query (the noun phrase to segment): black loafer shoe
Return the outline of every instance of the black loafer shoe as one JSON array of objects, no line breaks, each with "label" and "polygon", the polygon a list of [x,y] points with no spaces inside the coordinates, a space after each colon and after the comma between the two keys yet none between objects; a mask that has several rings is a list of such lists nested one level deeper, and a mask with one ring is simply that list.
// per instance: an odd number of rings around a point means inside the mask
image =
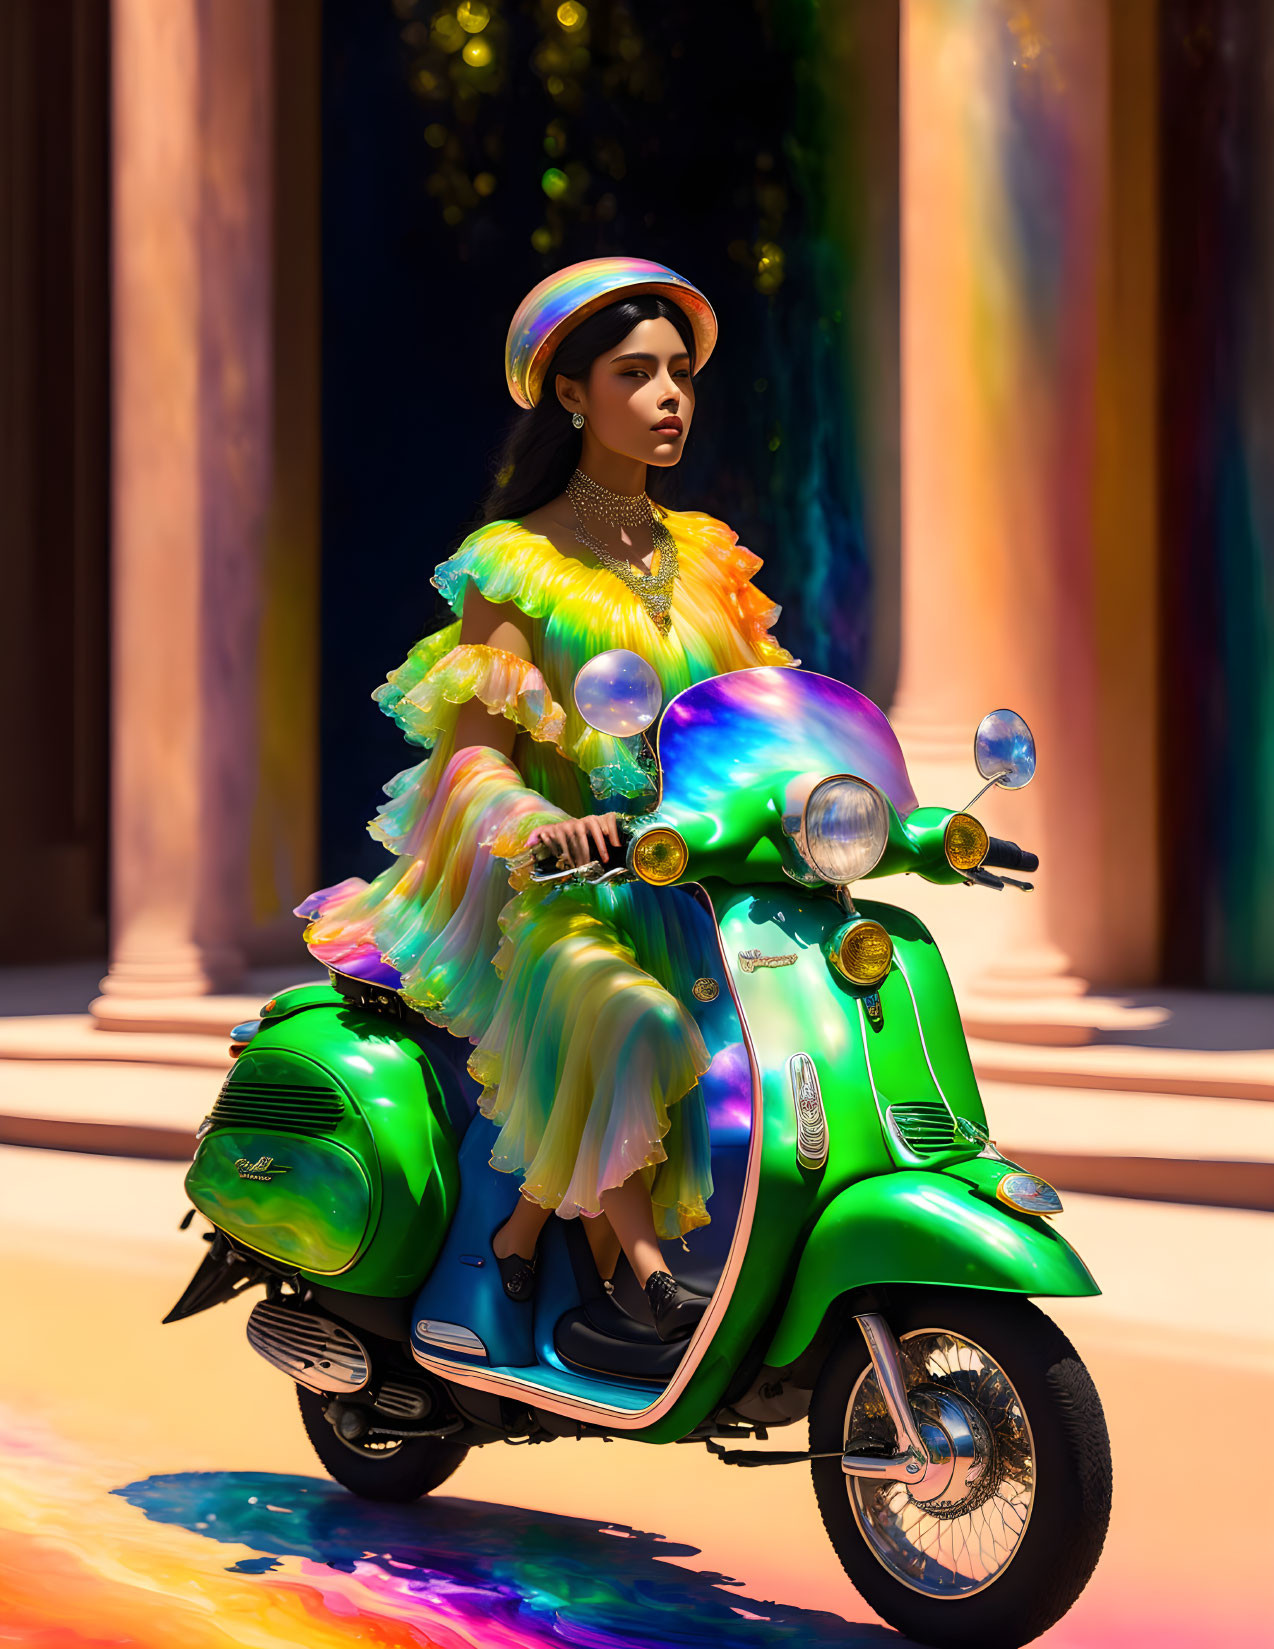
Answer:
[{"label": "black loafer shoe", "polygon": [[[535,1281],[538,1255],[528,1260],[516,1254],[504,1257],[497,1255],[492,1246],[492,1253],[499,1271],[506,1296],[515,1302],[524,1303],[532,1299],[535,1289]],[[492,1242],[502,1226],[492,1235]]]},{"label": "black loafer shoe", "polygon": [[657,1334],[665,1343],[689,1337],[709,1304],[708,1298],[686,1289],[667,1271],[653,1272],[645,1286],[645,1293],[650,1306]]}]

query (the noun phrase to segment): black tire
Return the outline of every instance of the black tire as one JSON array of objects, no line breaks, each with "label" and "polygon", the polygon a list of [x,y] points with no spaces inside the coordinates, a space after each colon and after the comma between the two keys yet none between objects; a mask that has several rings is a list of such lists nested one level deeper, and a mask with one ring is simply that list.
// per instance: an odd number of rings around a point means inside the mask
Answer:
[{"label": "black tire", "polygon": [[[1061,1619],[1084,1588],[1100,1556],[1109,1521],[1112,1478],[1109,1442],[1100,1400],[1089,1373],[1064,1335],[1042,1312],[1020,1297],[937,1290],[911,1297],[885,1314],[896,1337],[931,1328],[949,1330],[983,1349],[1010,1380],[1029,1423],[1034,1455],[1034,1490],[1028,1522],[1009,1561],[983,1589],[960,1597],[937,1597],[913,1588],[878,1557],[858,1523],[847,1479],[837,1458],[811,1461],[814,1488],[825,1527],[845,1571],[861,1595],[882,1618],[916,1642],[942,1649],[1019,1649]],[[854,1324],[830,1355],[820,1374],[810,1409],[810,1451],[842,1451],[849,1398],[869,1361],[862,1334]]]},{"label": "black tire", "polygon": [[323,1414],[332,1397],[296,1386],[303,1425],[321,1463],[332,1478],[360,1498],[379,1502],[408,1503],[438,1489],[457,1469],[468,1454],[468,1447],[447,1438],[403,1439],[388,1447],[347,1442],[339,1436]]}]

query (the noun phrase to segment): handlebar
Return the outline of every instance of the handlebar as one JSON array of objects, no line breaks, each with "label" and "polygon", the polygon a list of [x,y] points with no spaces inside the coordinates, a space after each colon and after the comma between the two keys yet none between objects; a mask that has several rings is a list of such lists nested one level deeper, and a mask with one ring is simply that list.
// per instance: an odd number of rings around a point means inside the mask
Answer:
[{"label": "handlebar", "polygon": [[562,869],[557,868],[557,852],[544,844],[537,844],[532,850],[535,869],[531,876],[531,882],[541,884],[553,884],[576,880],[586,880],[593,883],[628,879],[631,873],[626,869],[623,859],[607,867],[595,859],[580,865]]},{"label": "handlebar", "polygon": [[1036,872],[1040,866],[1038,856],[1023,849],[1010,840],[990,837],[988,851],[983,861],[983,868],[1023,872]]},{"label": "handlebar", "polygon": [[[605,867],[596,860],[564,870],[557,868],[557,853],[553,848],[541,843],[532,850],[535,868],[532,879],[537,882],[556,882],[584,876],[591,881],[619,879],[628,875],[622,860],[616,865]],[[987,873],[993,870],[1033,873],[1039,869],[1039,857],[1009,840],[990,836],[988,851],[978,873],[969,873],[968,880],[985,880],[986,885],[1003,887],[1004,883]]]}]

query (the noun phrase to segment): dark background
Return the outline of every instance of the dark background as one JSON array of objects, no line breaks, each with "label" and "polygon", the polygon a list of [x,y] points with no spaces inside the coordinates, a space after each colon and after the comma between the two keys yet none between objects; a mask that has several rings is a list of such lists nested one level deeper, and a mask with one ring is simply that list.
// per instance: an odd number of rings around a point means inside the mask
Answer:
[{"label": "dark background", "polygon": [[[760,586],[785,608],[778,633],[809,666],[862,683],[872,599],[849,387],[853,347],[846,310],[854,252],[826,226],[825,73],[802,5],[710,1],[693,7],[640,7],[597,4],[567,37],[541,3],[492,5],[486,26],[468,38],[492,45],[492,72],[484,80],[429,27],[430,7],[326,0],[323,36],[323,561],[321,853],[324,882],[380,869],[384,854],[364,833],[384,781],[410,758],[395,727],[375,713],[367,695],[442,616],[428,577],[470,526],[496,450],[516,412],[502,379],[507,321],[525,292],[553,268],[592,256],[618,252],[665,262],[704,289],[720,317],[720,345],[699,382],[694,437],[665,497],[723,518],[767,564]],[[553,199],[542,182],[551,167],[565,193]],[[888,47],[896,54],[896,17],[886,4]],[[489,196],[474,190],[473,179],[491,179]]]}]

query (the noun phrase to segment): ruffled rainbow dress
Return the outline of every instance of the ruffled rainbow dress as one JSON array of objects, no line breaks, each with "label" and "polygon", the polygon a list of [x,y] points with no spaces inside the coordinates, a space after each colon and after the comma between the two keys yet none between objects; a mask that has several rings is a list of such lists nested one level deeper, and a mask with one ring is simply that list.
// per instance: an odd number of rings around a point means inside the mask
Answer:
[{"label": "ruffled rainbow dress", "polygon": [[[430,1020],[475,1044],[468,1068],[483,1087],[479,1107],[499,1128],[492,1165],[522,1176],[525,1195],[567,1217],[600,1213],[599,1194],[641,1171],[650,1189],[659,1235],[672,1238],[707,1223],[711,1181],[707,1124],[697,1083],[709,1060],[700,1032],[684,1004],[695,975],[681,912],[684,896],[638,884],[529,885],[528,835],[540,824],[597,811],[644,811],[654,800],[637,742],[599,734],[581,721],[570,688],[579,666],[606,648],[631,648],[656,668],[666,699],[696,681],[739,668],[796,662],[768,633],[779,611],[750,581],[761,564],[723,523],[696,511],[667,513],[680,561],[669,632],[659,634],[637,596],[584,549],[570,556],[514,521],[496,521],[474,532],[434,574],[458,621],[421,641],[373,696],[428,758],[393,777],[369,830],[395,857],[372,883],[353,878],[313,894],[299,909],[311,953],[328,966],[393,985]],[[494,603],[513,602],[531,621],[533,663],[497,648],[459,644],[459,617],[469,579]],[[513,761],[482,746],[453,751],[457,706],[474,698],[518,725]]]}]

